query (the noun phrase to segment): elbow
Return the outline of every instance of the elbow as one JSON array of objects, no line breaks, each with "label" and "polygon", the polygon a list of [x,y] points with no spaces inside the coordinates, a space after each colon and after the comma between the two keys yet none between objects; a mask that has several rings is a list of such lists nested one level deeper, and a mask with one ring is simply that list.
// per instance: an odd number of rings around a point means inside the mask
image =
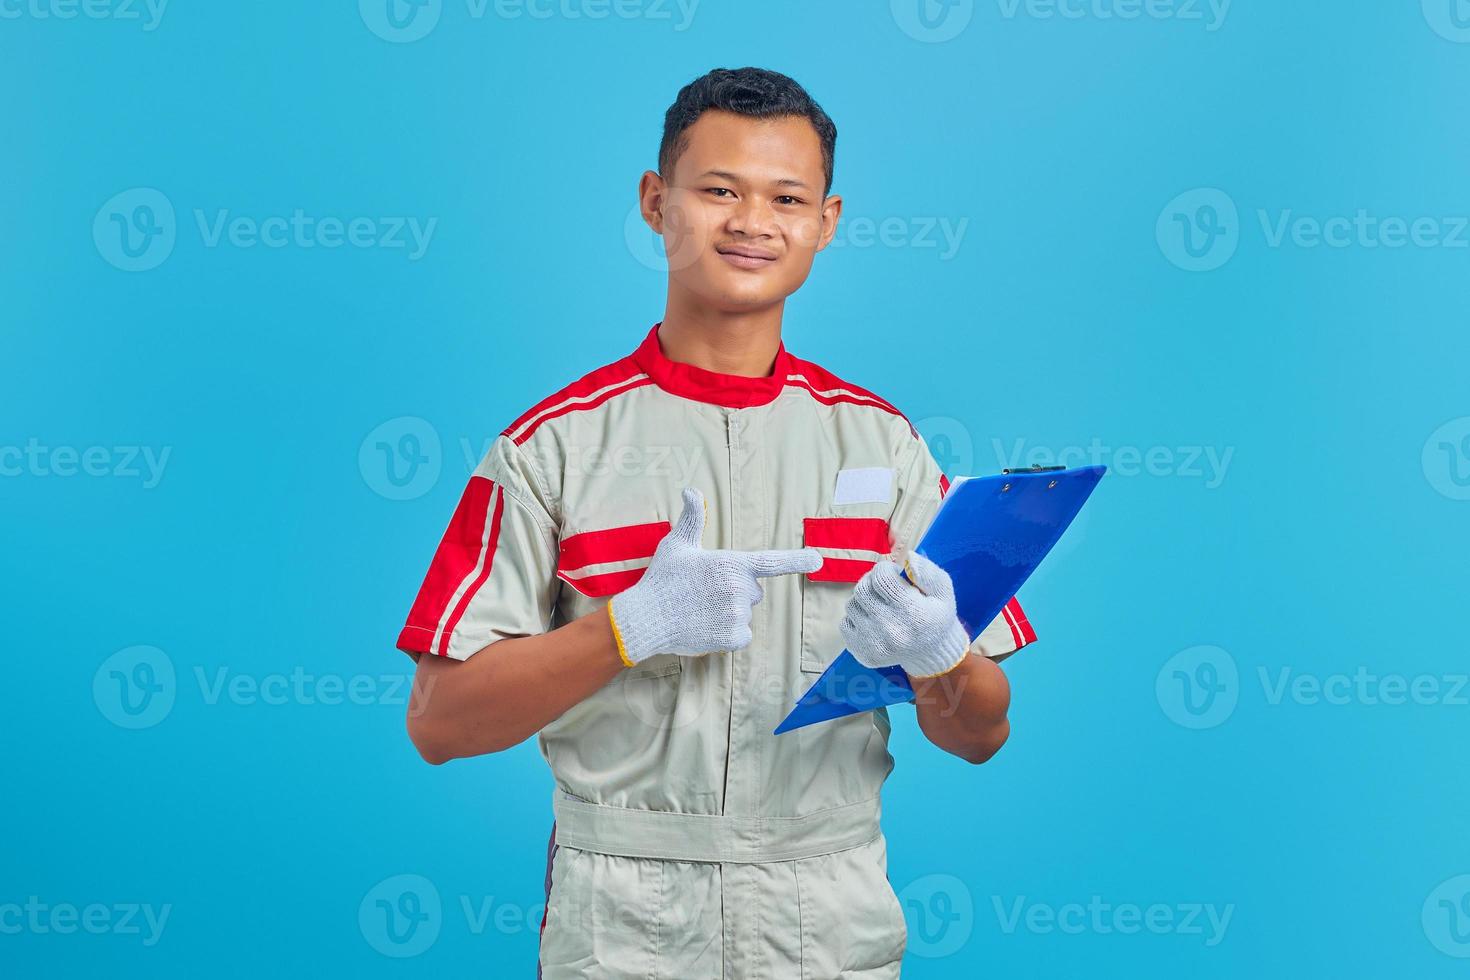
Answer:
[{"label": "elbow", "polygon": [[453,760],[498,751],[503,746],[495,745],[472,745],[465,731],[448,719],[426,711],[420,712],[410,711],[406,723],[408,736],[421,758],[430,765],[439,766]]},{"label": "elbow", "polygon": [[1000,722],[981,736],[971,741],[954,753],[971,765],[980,765],[992,759],[1005,744],[1009,737],[1010,727],[1008,719],[1002,718]]},{"label": "elbow", "polygon": [[472,741],[467,735],[431,718],[409,716],[407,724],[409,738],[423,760],[430,765],[438,766],[457,759],[496,753],[514,747],[520,740],[497,734]]},{"label": "elbow", "polygon": [[421,662],[411,695],[406,720],[407,735],[422,759],[430,765],[439,766],[455,759],[466,758],[499,752],[512,747],[534,732],[521,732],[513,729],[510,706],[495,699],[488,699],[467,690],[464,684],[442,684],[442,674],[469,679],[467,675],[452,673],[463,670],[462,665],[451,661],[426,661]]},{"label": "elbow", "polygon": [[452,753],[428,746],[421,743],[415,743],[420,756],[427,764],[434,766],[440,766],[458,757]]},{"label": "elbow", "polygon": [[410,715],[407,721],[407,731],[410,739],[422,759],[430,765],[438,766],[458,757],[446,740],[435,731],[433,726],[420,718]]}]

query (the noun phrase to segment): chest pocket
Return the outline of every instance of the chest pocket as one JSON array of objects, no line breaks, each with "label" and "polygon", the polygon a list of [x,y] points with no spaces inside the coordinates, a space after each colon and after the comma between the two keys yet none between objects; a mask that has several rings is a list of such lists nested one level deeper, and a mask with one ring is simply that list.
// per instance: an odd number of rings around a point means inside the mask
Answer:
[{"label": "chest pocket", "polygon": [[[670,521],[656,521],[580,531],[563,537],[559,547],[557,576],[563,584],[558,602],[566,608],[566,620],[571,621],[605,605],[610,598],[635,584],[643,576],[659,541],[670,531]],[[623,673],[622,677],[633,678],[660,676],[681,671],[680,657],[671,654],[655,655]]]},{"label": "chest pocket", "polygon": [[827,668],[844,647],[839,624],[855,584],[879,559],[887,556],[892,545],[888,521],[881,517],[810,517],[803,520],[803,545],[817,548],[823,555],[823,566],[804,576],[802,583],[802,639],[800,669],[804,672],[819,673]]}]

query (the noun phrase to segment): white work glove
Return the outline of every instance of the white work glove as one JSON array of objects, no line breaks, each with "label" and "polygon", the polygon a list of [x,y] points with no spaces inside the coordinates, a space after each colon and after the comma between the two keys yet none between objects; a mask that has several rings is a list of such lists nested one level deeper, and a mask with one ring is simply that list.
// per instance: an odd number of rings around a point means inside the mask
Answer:
[{"label": "white work glove", "polygon": [[904,568],[894,561],[879,561],[856,584],[840,626],[845,645],[858,661],[870,668],[900,666],[912,679],[943,675],[958,666],[967,656],[970,638],[957,616],[952,579],[939,565],[916,552],[909,553],[907,582],[899,575]]},{"label": "white work glove", "polygon": [[758,578],[815,571],[822,563],[822,555],[813,548],[751,552],[702,549],[701,541],[705,520],[705,500],[698,488],[683,489],[683,508],[676,524],[658,544],[646,571],[636,584],[613,597],[607,606],[622,660],[630,667],[656,654],[673,653],[685,656],[698,656],[717,651],[742,649],[752,641],[750,623],[754,606],[764,596]]}]

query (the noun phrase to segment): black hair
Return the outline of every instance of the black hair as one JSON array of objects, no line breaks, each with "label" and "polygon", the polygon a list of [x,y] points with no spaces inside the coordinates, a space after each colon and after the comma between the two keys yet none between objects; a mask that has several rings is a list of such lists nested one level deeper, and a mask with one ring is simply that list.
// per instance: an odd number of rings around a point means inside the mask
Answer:
[{"label": "black hair", "polygon": [[825,180],[824,197],[830,192],[833,180],[836,128],[830,117],[799,83],[785,75],[765,69],[747,67],[736,69],[715,69],[684,86],[666,113],[659,157],[659,172],[667,179],[671,176],[675,162],[688,147],[686,132],[704,112],[717,109],[753,118],[804,117],[813,125],[821,143]]}]

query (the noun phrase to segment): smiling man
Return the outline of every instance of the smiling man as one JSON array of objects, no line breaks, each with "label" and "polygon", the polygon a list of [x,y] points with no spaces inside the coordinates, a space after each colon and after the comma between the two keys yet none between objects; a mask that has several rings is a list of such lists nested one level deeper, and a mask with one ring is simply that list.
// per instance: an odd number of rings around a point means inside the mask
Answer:
[{"label": "smiling man", "polygon": [[[408,732],[425,759],[435,763],[503,750],[536,734],[556,782],[540,960],[544,978],[896,978],[906,941],[903,913],[887,880],[879,792],[892,766],[886,710],[850,716],[775,737],[771,731],[844,646],[869,666],[900,665],[914,678],[919,726],[935,745],[974,764],[990,758],[1007,738],[1009,689],[997,661],[1035,638],[1015,600],[973,642],[958,621],[947,574],[910,550],[936,511],[948,484],[917,430],[886,400],[788,352],[782,340],[783,309],[835,232],[843,201],[831,193],[836,126],[796,82],[770,70],[716,70],[684,87],[666,116],[658,169],[640,179],[642,216],[664,239],[670,268],[664,315],[628,356],[594,370],[525,411],[501,433],[467,485],[397,643],[419,660]],[[688,460],[677,480],[657,459]],[[620,465],[586,465],[599,450]],[[906,559],[914,585],[898,577]]]}]

